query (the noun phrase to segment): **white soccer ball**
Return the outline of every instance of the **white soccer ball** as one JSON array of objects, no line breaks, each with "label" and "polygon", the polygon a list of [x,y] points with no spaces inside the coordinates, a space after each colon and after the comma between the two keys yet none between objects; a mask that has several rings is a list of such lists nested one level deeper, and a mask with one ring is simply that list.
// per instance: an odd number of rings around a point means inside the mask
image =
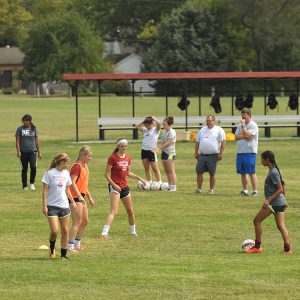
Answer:
[{"label": "white soccer ball", "polygon": [[162,184],[161,182],[160,189],[163,191],[167,191],[169,188],[169,184],[167,182],[163,182]]},{"label": "white soccer ball", "polygon": [[243,242],[241,246],[241,249],[244,251],[249,249],[253,247],[255,245],[255,241],[251,240],[252,239],[248,239],[244,241]]},{"label": "white soccer ball", "polygon": [[139,180],[137,184],[138,188],[141,190],[149,190],[150,188],[150,184],[147,182],[143,183],[143,182]]},{"label": "white soccer ball", "polygon": [[160,189],[160,184],[158,182],[154,181],[150,184],[150,189],[156,191]]}]

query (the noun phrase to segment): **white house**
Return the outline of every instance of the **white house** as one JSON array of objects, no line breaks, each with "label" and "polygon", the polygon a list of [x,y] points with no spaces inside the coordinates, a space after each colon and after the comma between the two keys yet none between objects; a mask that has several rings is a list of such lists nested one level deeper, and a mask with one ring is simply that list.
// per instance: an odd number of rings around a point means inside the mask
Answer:
[{"label": "white house", "polygon": [[[142,59],[137,53],[133,53],[131,54],[120,61],[114,66],[117,73],[140,73],[141,71],[142,63]],[[135,90],[138,92],[145,93],[150,92],[154,92],[155,90],[154,88],[150,86],[149,81],[145,80],[139,80],[135,82]]]}]

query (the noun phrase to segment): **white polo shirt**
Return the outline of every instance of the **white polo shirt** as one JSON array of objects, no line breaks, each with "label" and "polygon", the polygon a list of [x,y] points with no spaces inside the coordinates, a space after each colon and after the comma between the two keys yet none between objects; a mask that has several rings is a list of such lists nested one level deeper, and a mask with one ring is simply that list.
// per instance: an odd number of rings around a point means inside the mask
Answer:
[{"label": "white polo shirt", "polygon": [[219,126],[214,125],[216,126],[210,128],[206,126],[201,128],[196,137],[196,141],[199,143],[199,147],[198,152],[204,154],[216,154],[220,152],[220,150],[221,142],[225,140],[226,139],[224,130]]}]

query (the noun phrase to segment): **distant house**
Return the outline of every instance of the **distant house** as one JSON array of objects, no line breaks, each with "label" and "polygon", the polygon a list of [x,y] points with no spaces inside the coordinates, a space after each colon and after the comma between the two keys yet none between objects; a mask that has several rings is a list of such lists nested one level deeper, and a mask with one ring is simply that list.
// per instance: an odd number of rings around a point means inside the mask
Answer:
[{"label": "distant house", "polygon": [[[112,55],[114,56],[116,62],[114,66],[114,71],[117,73],[140,73],[142,66],[142,57],[134,52],[137,50],[133,47],[125,47],[122,43],[117,40],[115,40],[106,43],[106,47],[105,56]],[[156,90],[150,86],[149,81],[145,80],[135,81],[135,90],[138,92],[145,93],[149,92],[151,93]]]},{"label": "distant house", "polygon": [[[133,53],[118,62],[114,67],[116,73],[139,73],[141,72],[142,62],[142,58],[137,54]],[[149,81],[145,80],[139,80],[135,82],[135,90],[142,93],[153,92],[155,91],[155,89],[149,85]]]},{"label": "distant house", "polygon": [[7,88],[20,88],[20,83],[18,79],[18,74],[23,68],[23,62],[25,55],[21,52],[19,48],[15,47],[11,47],[7,46],[8,47],[0,47],[0,89]]}]

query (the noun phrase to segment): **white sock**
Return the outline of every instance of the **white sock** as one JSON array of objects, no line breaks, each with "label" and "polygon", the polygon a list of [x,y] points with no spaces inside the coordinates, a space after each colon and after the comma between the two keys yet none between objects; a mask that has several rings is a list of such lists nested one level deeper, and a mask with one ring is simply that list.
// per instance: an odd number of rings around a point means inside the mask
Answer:
[{"label": "white sock", "polygon": [[104,236],[108,235],[108,234],[110,227],[109,225],[104,225],[102,232],[101,236],[102,235],[106,235]]},{"label": "white sock", "polygon": [[70,241],[72,240],[68,241],[68,251],[70,251],[74,250],[74,240]]},{"label": "white sock", "polygon": [[136,232],[135,225],[130,225],[130,230],[131,234],[136,234]]},{"label": "white sock", "polygon": [[74,248],[79,249],[80,249],[81,245],[81,239],[75,239]]},{"label": "white sock", "polygon": [[248,190],[242,190],[246,193],[248,193]]}]

